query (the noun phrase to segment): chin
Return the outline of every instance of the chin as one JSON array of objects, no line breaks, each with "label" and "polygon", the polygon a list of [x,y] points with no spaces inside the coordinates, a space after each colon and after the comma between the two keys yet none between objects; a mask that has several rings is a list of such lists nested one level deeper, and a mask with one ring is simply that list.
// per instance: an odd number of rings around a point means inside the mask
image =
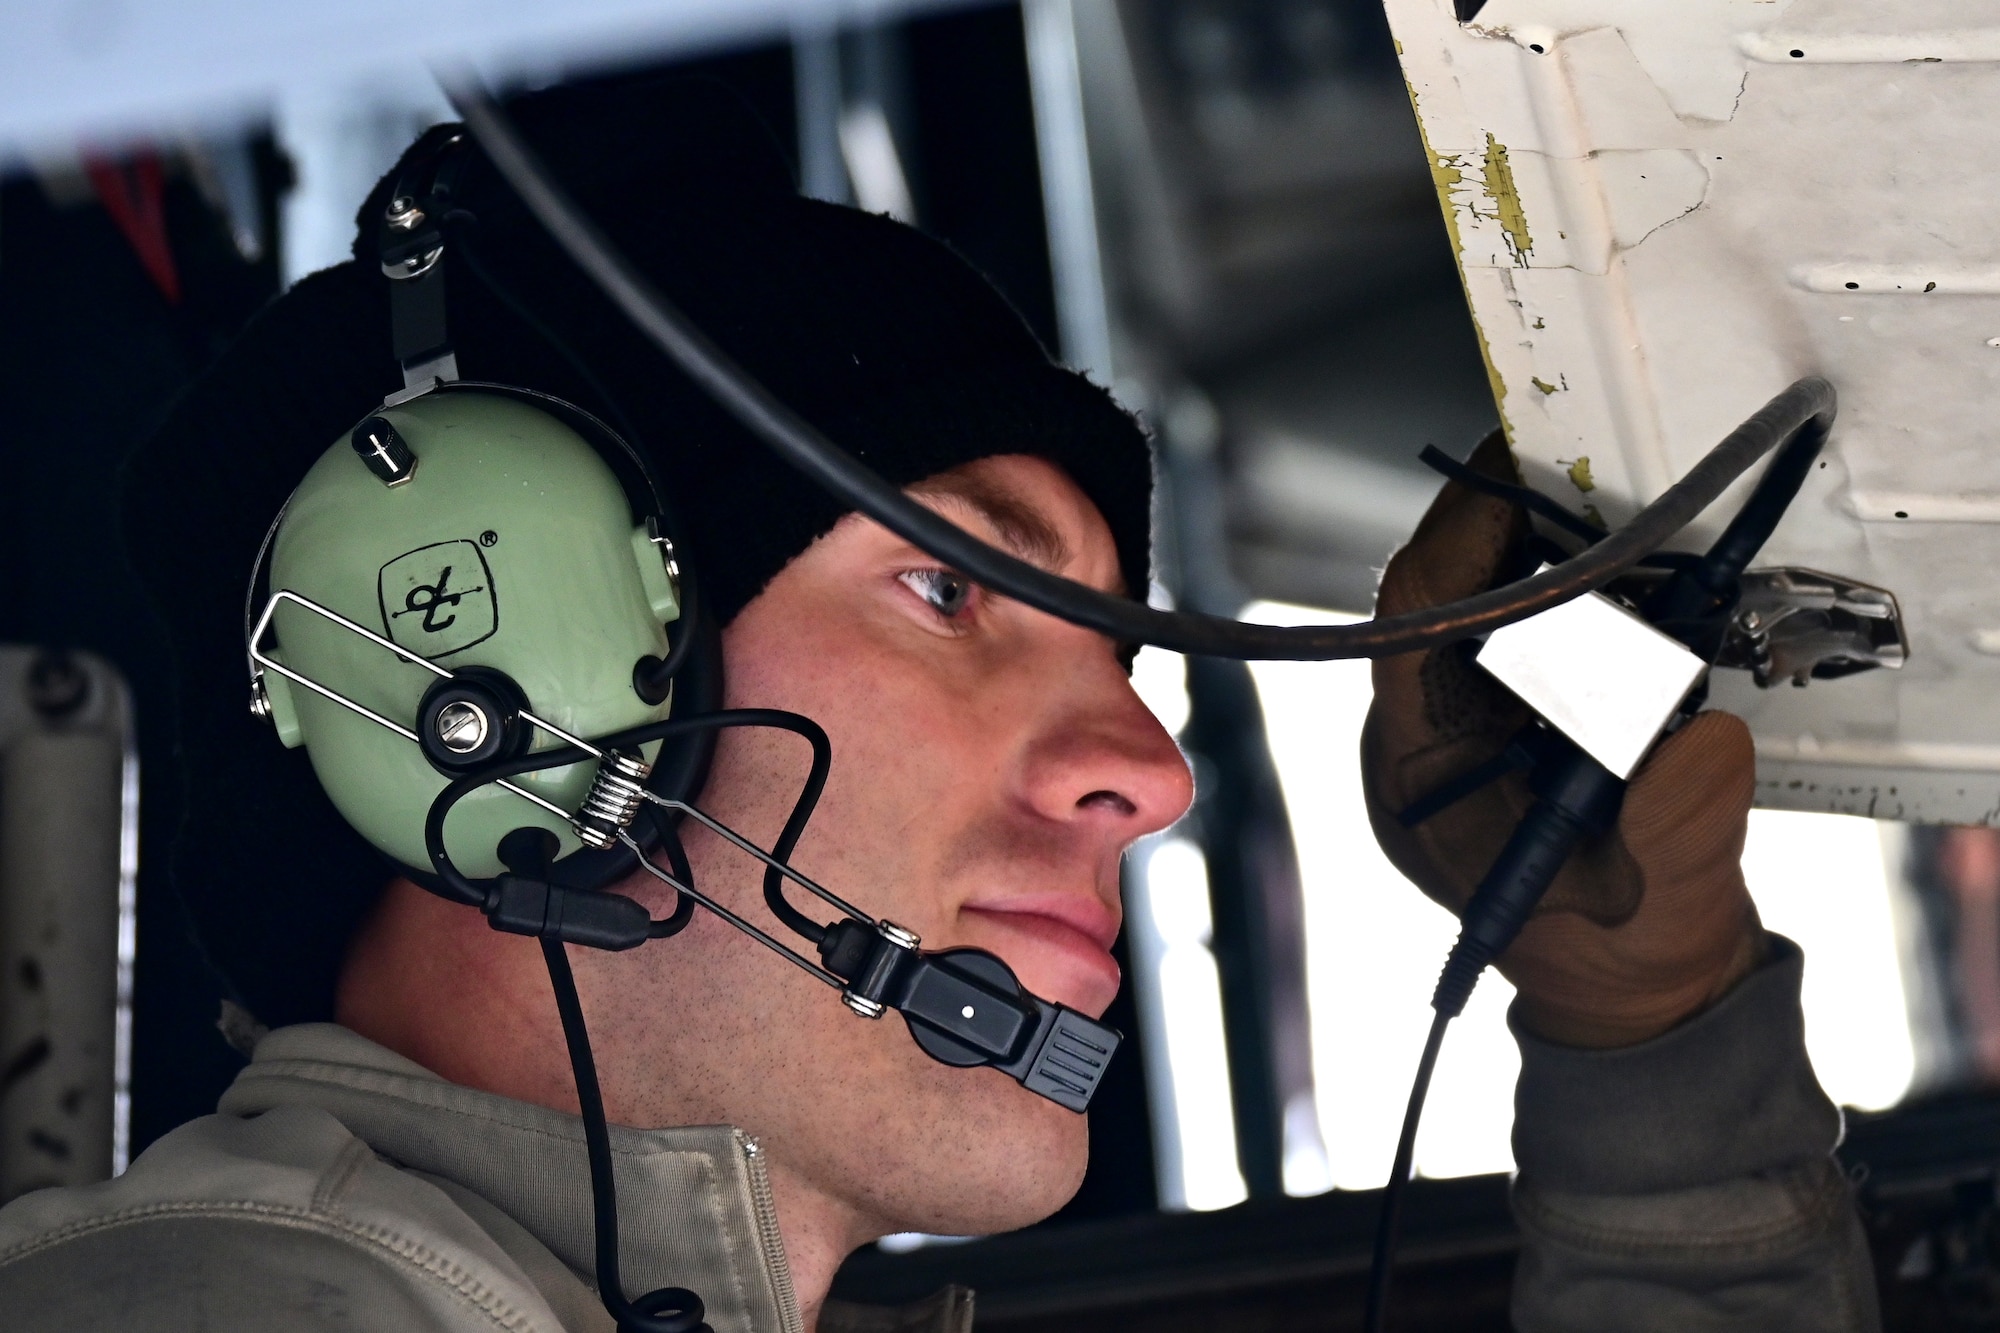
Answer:
[{"label": "chin", "polygon": [[1036,1097],[1033,1117],[1041,1122],[1034,1137],[1039,1169],[1016,1176],[1017,1190],[1000,1192],[995,1202],[1006,1204],[998,1209],[991,1229],[1002,1231],[1017,1229],[1043,1220],[1066,1205],[1081,1187],[1089,1161],[1088,1118]]},{"label": "chin", "polygon": [[947,1181],[932,1176],[935,1187],[898,1229],[945,1235],[983,1235],[1019,1229],[1044,1219],[1064,1206],[1080,1188],[1088,1162],[1089,1140],[1087,1118],[1042,1099],[992,1071],[951,1071],[961,1076],[976,1074],[956,1090],[954,1113],[925,1136]]}]

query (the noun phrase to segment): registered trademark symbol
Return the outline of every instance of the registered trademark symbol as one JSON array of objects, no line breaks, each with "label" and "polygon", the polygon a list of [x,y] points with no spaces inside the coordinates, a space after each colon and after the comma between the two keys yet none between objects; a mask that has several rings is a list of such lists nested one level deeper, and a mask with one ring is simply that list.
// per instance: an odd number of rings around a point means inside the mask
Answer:
[{"label": "registered trademark symbol", "polygon": [[484,547],[493,547],[499,539],[497,532],[489,529],[480,533],[479,542]]}]

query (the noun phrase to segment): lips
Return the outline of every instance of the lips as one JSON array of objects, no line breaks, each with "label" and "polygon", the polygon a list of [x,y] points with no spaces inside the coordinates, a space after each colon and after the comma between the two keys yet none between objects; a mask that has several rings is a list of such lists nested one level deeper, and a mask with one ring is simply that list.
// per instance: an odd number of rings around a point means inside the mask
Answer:
[{"label": "lips", "polygon": [[1073,895],[1045,895],[981,904],[966,904],[962,909],[982,938],[965,941],[989,948],[1006,960],[1030,991],[1091,1015],[1100,1015],[1116,995],[1122,973],[1109,951],[1119,929],[1120,913],[1100,900]]}]

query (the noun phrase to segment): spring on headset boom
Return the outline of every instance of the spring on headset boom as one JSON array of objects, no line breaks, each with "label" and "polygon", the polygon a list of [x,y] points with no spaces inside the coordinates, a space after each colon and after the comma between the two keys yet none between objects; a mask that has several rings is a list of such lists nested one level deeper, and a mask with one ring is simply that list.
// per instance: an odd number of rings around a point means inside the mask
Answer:
[{"label": "spring on headset boom", "polygon": [[590,788],[572,819],[572,825],[579,838],[588,846],[599,849],[615,846],[620,832],[630,827],[645,802],[644,785],[652,767],[636,753],[614,749],[606,753]]}]

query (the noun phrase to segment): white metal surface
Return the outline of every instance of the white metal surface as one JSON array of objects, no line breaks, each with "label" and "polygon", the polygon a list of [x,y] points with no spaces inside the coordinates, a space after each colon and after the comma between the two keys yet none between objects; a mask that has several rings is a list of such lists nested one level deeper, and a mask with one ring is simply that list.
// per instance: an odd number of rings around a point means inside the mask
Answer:
[{"label": "white metal surface", "polygon": [[1603,595],[1590,594],[1493,632],[1477,654],[1478,664],[1605,767],[1622,778],[1630,776],[1705,668],[1699,657]]},{"label": "white metal surface", "polygon": [[[1748,717],[1758,741],[1763,804],[1949,821],[2000,820],[2000,454],[1992,447],[1994,390],[2000,379],[2000,185],[1990,171],[2000,145],[2000,2],[1975,0],[1492,0],[1461,26],[1449,0],[1386,0],[1506,426],[1530,483],[1613,525],[1661,490],[1737,422],[1798,375],[1826,374],[1841,393],[1840,417],[1825,458],[1759,563],[1804,566],[1882,586],[1900,598],[1912,641],[1907,668],[1759,692],[1741,672],[1717,672],[1714,702]],[[1734,501],[1727,497],[1684,545],[1710,536]]]},{"label": "white metal surface", "polygon": [[131,739],[128,695],[116,672],[100,659],[78,654],[71,659],[89,682],[79,704],[55,717],[36,709],[28,679],[34,651],[0,645],[0,1203],[36,1187],[103,1180],[124,1166],[136,837],[137,771]]}]

